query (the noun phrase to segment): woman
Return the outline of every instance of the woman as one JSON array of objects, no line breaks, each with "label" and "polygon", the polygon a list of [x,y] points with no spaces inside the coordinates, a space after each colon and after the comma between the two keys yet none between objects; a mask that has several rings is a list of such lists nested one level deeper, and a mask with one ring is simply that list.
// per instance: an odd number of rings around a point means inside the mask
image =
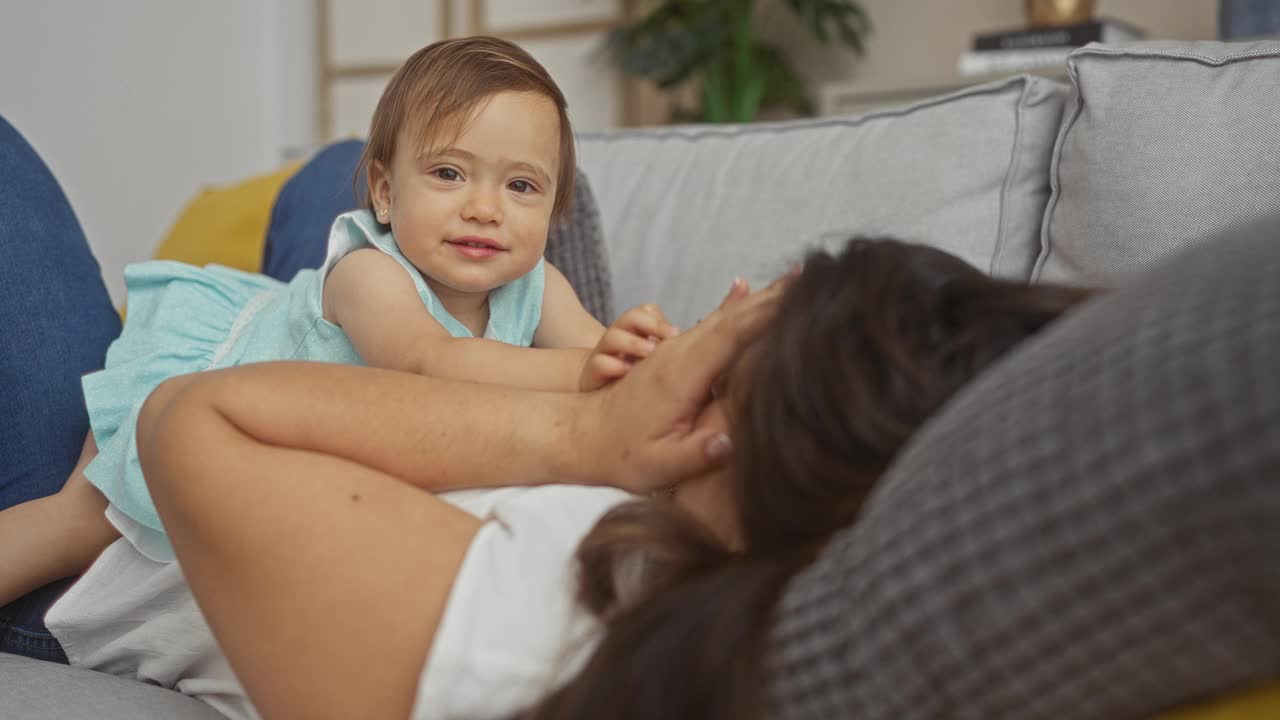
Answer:
[{"label": "woman", "polygon": [[[473,435],[422,429],[480,426],[511,402],[510,391],[494,387],[472,397],[473,421],[432,412],[444,391],[428,382],[376,371],[322,366],[270,365],[185,378],[160,389],[144,410],[139,444],[144,466],[194,593],[238,675],[263,715],[354,716],[381,703],[391,718],[406,714],[414,700],[422,716],[484,716],[508,710],[493,696],[505,683],[483,683],[474,676],[495,671],[477,662],[451,671],[436,655],[451,652],[460,615],[492,613],[484,622],[499,623],[536,599],[520,598],[509,605],[476,606],[468,551],[490,524],[420,489],[441,490],[463,475],[474,485],[502,484],[513,466],[527,468],[530,478],[609,483],[637,493],[655,489],[670,477],[632,471],[630,449],[616,453],[601,439],[645,436],[622,406],[633,388],[662,388],[661,374],[715,348],[727,358],[735,344],[705,340],[750,305],[764,318],[774,289],[737,300],[636,368],[635,382],[568,408],[569,396],[544,396],[537,407],[545,414],[514,420],[515,426],[550,431],[536,439],[544,454],[514,445],[515,458],[472,464],[487,448]],[[532,713],[534,717],[596,717],[606,706],[610,716],[742,718],[759,706],[764,633],[779,589],[836,530],[852,521],[875,481],[916,427],[980,369],[1083,297],[1081,291],[997,282],[940,251],[889,241],[853,241],[838,258],[815,254],[785,291],[777,315],[729,370],[718,402],[702,415],[711,427],[726,421],[734,439],[732,461],[722,471],[684,475],[673,488],[672,501],[605,502],[611,507],[579,548],[582,603],[604,621],[608,633],[579,676]],[[375,619],[365,641],[337,649],[317,632],[335,614],[358,612]],[[457,676],[449,691],[477,696],[470,704],[431,691],[433,671]],[[503,653],[506,636],[467,642],[470,654]],[[554,473],[538,464],[575,455],[579,461]],[[298,677],[283,682],[278,669],[290,664]],[[676,363],[670,359],[697,344],[698,351]],[[323,599],[298,602],[320,586]]]},{"label": "woman", "polygon": [[[451,594],[468,583],[469,549],[496,526],[426,491],[511,484],[513,467],[525,482],[603,483],[641,494],[675,484],[670,498],[625,504],[614,490],[595,507],[604,519],[580,529],[581,600],[605,625],[603,640],[588,632],[582,650],[562,665],[582,672],[530,713],[536,717],[628,716],[743,717],[758,709],[767,618],[781,584],[811,559],[828,535],[852,520],[874,481],[912,431],[974,373],[1082,297],[1080,292],[998,283],[941,252],[887,242],[853,242],[839,259],[815,256],[790,286],[772,323],[781,284],[746,298],[740,288],[699,326],[675,338],[610,390],[585,396],[540,394],[333,365],[261,365],[176,379],[159,388],[145,406],[137,438],[147,478],[194,596],[237,677],[263,717],[398,717],[446,712],[424,701],[445,636],[471,607]],[[722,449],[726,421],[734,439],[730,464],[715,473],[708,449]],[[748,348],[716,387],[720,402],[705,406],[713,381],[743,348]],[[472,706],[472,716],[494,709]]]}]

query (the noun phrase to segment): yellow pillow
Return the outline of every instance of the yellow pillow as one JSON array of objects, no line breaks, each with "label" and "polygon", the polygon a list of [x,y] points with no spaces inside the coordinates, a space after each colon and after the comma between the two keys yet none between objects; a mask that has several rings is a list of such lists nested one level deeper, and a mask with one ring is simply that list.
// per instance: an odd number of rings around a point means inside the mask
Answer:
[{"label": "yellow pillow", "polygon": [[1280,683],[1274,683],[1249,691],[1237,693],[1193,708],[1162,715],[1159,720],[1272,720],[1280,717]]},{"label": "yellow pillow", "polygon": [[271,173],[253,177],[232,185],[202,190],[183,210],[174,225],[155,251],[154,258],[176,260],[199,266],[214,263],[252,272],[260,272],[264,241],[272,207],[281,187],[298,169],[297,163]]}]

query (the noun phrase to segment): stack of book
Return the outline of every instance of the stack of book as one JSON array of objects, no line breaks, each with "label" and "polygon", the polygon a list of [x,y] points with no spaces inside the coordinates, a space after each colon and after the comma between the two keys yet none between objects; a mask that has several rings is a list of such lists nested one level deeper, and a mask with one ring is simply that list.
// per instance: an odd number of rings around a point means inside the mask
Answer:
[{"label": "stack of book", "polygon": [[1142,39],[1145,35],[1144,30],[1119,20],[1099,18],[1073,25],[989,32],[975,35],[972,50],[962,54],[958,63],[958,73],[967,76],[1022,72],[1064,66],[1067,55],[1073,50],[1092,42],[1111,44],[1122,44]]}]

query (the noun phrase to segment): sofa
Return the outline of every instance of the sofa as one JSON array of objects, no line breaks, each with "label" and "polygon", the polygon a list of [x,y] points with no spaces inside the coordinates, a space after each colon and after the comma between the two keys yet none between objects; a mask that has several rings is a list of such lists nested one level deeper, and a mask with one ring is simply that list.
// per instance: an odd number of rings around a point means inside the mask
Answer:
[{"label": "sofa", "polygon": [[[886,235],[942,247],[992,275],[1025,281],[1085,284],[1114,289],[1119,300],[1091,313],[1095,324],[1132,322],[1133,312],[1161,313],[1136,292],[1178,293],[1160,273],[1193,287],[1214,257],[1215,244],[1280,227],[1280,41],[1241,44],[1151,42],[1122,47],[1091,45],[1070,55],[1067,84],[1032,76],[1013,77],[897,108],[856,116],[737,126],[690,126],[579,134],[580,191],[576,218],[551,245],[586,245],[569,254],[581,264],[569,275],[593,311],[604,316],[643,302],[658,301],[677,325],[690,325],[719,300],[736,274],[760,286],[814,247],[834,248],[852,235]],[[1152,717],[1253,719],[1280,716],[1280,599],[1249,596],[1262,621],[1244,631],[1243,615],[1222,621],[1248,640],[1248,652],[1213,656],[1211,635],[1189,644],[1151,645],[1163,653],[1183,652],[1178,671],[1143,684],[1139,675],[1089,675],[1143,641],[1090,642],[1090,633],[1127,607],[1108,605],[1052,642],[1076,683],[1044,674],[1057,665],[1025,651],[1038,629],[973,638],[1026,603],[1051,596],[1055,564],[1070,558],[1028,554],[1044,548],[997,533],[983,541],[1041,586],[1007,587],[1009,610],[981,615],[951,597],[943,583],[971,586],[977,581],[869,556],[857,559],[859,595],[885,612],[861,626],[875,655],[857,657],[835,626],[849,627],[865,608],[809,613],[813,600],[853,581],[835,578],[829,563],[798,579],[781,606],[773,713],[781,717]],[[164,689],[106,675],[0,654],[0,716],[7,718],[214,718],[205,705]],[[951,456],[937,449],[957,438],[936,430],[905,454],[911,471],[894,474],[869,505],[869,529],[911,526],[894,542],[927,542],[932,525],[902,520],[929,505],[937,527],[971,515],[951,508],[973,500],[936,480]],[[1078,358],[1063,366],[1064,346],[1081,352],[1102,330],[1076,327],[1030,347],[991,372],[1041,374],[1034,387],[1052,386],[1056,377],[1094,378],[1112,367]],[[1001,419],[981,406],[1033,396],[1028,385],[982,377],[971,393],[943,409],[938,423],[975,427]],[[1071,442],[1049,438],[1065,475],[1087,485],[1094,445],[1107,440],[1084,433]],[[1144,592],[1169,613],[1160,621],[1194,627],[1205,605],[1178,605],[1179,576],[1172,572]],[[960,681],[928,674],[937,656],[981,646],[968,676],[963,703],[941,699]],[[1042,473],[1035,464],[1012,467],[1007,462],[971,481],[978,488],[999,473]],[[1108,326],[1109,346],[1147,340],[1131,327]],[[1268,435],[1252,473],[1278,471]],[[914,631],[896,630],[890,610],[910,604]],[[1003,515],[989,508],[965,521],[999,529]],[[1016,661],[981,674],[1007,647],[1024,648]],[[1003,449],[986,447],[975,472],[988,472]],[[802,683],[786,673],[792,660],[816,674]],[[1136,442],[1119,450],[1142,459],[1157,453]],[[248,240],[270,253],[268,226]],[[1021,675],[1042,683],[1014,696]],[[349,185],[349,175],[334,169],[334,187]],[[1163,633],[1158,623],[1133,629],[1128,632]],[[851,531],[843,544],[872,542]],[[1065,391],[1044,403],[1082,398]],[[1271,404],[1252,403],[1250,412],[1270,412]],[[1234,607],[1226,595],[1206,603]],[[1230,583],[1214,586],[1213,592],[1232,593]],[[912,601],[892,600],[907,587]],[[1005,436],[1028,437],[1002,425]]]}]

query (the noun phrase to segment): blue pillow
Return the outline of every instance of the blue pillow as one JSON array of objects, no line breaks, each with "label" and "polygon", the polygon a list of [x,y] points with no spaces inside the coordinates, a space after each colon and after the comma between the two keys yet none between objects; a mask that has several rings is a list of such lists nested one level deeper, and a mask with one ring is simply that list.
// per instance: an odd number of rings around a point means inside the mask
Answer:
[{"label": "blue pillow", "polygon": [[365,144],[359,140],[346,140],[329,145],[320,151],[283,185],[273,206],[264,244],[262,272],[274,278],[288,282],[302,269],[319,267],[323,264],[330,227],[337,215],[357,208],[361,204],[353,189],[357,165]]}]

